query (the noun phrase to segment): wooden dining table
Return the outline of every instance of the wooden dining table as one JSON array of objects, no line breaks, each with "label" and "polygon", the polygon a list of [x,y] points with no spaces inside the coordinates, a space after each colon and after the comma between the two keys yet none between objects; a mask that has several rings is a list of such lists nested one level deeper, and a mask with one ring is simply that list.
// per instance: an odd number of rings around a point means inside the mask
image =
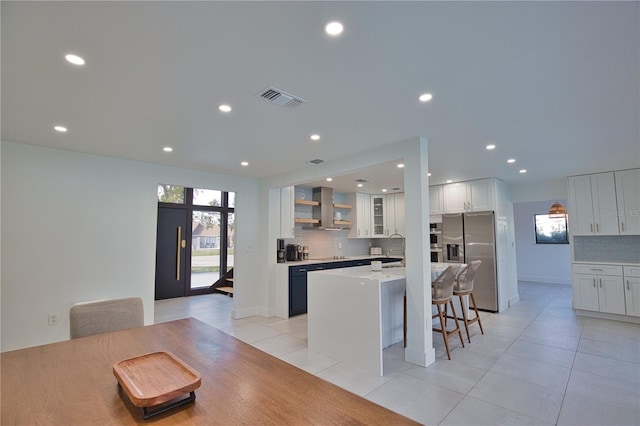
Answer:
[{"label": "wooden dining table", "polygon": [[[409,419],[304,371],[245,343],[199,320],[189,318],[137,328],[1,353],[1,412],[0,421],[2,425],[125,425],[134,424],[227,425],[244,424],[259,425],[418,424]],[[201,385],[196,391],[195,401],[144,421],[141,412],[118,387],[113,371],[113,363],[156,351],[169,351],[201,375]]]}]

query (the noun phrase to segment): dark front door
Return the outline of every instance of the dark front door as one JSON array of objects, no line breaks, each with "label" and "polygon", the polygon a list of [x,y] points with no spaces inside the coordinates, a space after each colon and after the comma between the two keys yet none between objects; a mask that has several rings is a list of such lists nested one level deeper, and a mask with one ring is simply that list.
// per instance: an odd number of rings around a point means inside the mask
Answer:
[{"label": "dark front door", "polygon": [[187,253],[186,244],[187,240],[188,210],[180,208],[158,208],[156,255],[155,294],[156,300],[185,296]]}]

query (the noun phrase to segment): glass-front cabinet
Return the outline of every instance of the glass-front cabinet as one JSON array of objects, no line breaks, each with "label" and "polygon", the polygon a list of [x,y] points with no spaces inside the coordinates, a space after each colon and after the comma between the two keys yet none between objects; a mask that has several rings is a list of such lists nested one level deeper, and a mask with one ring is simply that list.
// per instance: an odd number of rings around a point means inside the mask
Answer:
[{"label": "glass-front cabinet", "polygon": [[385,234],[386,196],[384,195],[371,195],[372,213],[371,219],[372,225],[372,237],[382,237],[386,236]]}]

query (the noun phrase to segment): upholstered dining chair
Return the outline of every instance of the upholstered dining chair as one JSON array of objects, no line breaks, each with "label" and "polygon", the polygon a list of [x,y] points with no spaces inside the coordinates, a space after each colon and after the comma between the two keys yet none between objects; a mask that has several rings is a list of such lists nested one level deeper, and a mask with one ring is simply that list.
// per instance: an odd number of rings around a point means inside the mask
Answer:
[{"label": "upholstered dining chair", "polygon": [[144,326],[144,313],[143,302],[140,297],[126,298],[75,303],[70,309],[70,334],[72,339],[98,334]]},{"label": "upholstered dining chair", "polygon": [[[464,344],[460,328],[455,313],[455,309],[452,301],[454,284],[456,279],[456,275],[454,271],[458,271],[458,267],[449,266],[432,282],[432,305],[436,305],[437,309],[437,314],[432,315],[432,319],[439,318],[440,324],[440,328],[432,327],[433,331],[442,333],[446,350],[449,359],[451,359],[448,338],[458,333],[461,343],[464,348]],[[445,320],[446,316],[443,312],[443,305],[445,309],[448,304],[451,308],[455,325],[454,329],[448,331]]]}]

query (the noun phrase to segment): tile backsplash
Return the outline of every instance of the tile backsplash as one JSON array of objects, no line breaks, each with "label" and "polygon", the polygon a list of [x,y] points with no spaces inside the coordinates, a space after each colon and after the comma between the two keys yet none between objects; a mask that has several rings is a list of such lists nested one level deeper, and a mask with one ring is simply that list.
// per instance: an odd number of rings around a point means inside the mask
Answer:
[{"label": "tile backsplash", "polygon": [[603,262],[640,263],[640,236],[630,235],[632,236],[577,236],[573,238],[574,250],[574,261]]},{"label": "tile backsplash", "polygon": [[310,259],[337,256],[349,256],[364,255],[369,253],[369,240],[365,239],[347,239],[348,230],[330,231],[314,229],[306,229],[296,225],[295,233],[296,237],[292,239],[286,239],[284,244],[296,244],[304,246],[309,246]]}]

